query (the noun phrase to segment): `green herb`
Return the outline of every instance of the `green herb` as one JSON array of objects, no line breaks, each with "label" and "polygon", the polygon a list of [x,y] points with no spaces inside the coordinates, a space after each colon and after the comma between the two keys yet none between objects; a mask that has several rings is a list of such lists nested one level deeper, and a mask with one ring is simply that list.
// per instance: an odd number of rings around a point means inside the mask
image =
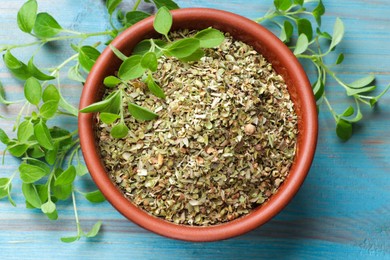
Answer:
[{"label": "green herb", "polygon": [[[100,191],[84,192],[76,190],[74,183],[85,176],[88,171],[79,156],[79,143],[77,131],[70,132],[66,129],[51,125],[51,120],[59,116],[77,117],[79,110],[66,100],[61,91],[61,75],[66,68],[69,79],[84,83],[87,74],[99,55],[100,40],[84,47],[85,38],[106,37],[105,42],[110,43],[113,38],[126,28],[151,15],[147,13],[137,10],[141,0],[136,1],[132,10],[125,13],[117,9],[122,0],[106,0],[111,30],[89,33],[73,31],[65,28],[50,14],[43,12],[38,13],[38,5],[36,0],[28,0],[21,7],[16,16],[17,25],[22,32],[34,36],[36,40],[21,44],[0,45],[4,63],[14,77],[24,82],[24,98],[20,100],[8,100],[3,86],[0,81],[0,103],[4,105],[21,105],[20,111],[13,120],[15,134],[7,133],[0,128],[0,140],[10,154],[21,159],[20,168],[9,177],[0,179],[0,198],[7,198],[11,204],[15,205],[12,196],[12,183],[18,172],[23,182],[22,189],[27,208],[39,209],[50,219],[56,219],[58,215],[55,205],[58,200],[73,200],[78,235],[61,239],[65,242],[74,242],[83,236],[88,237],[96,235],[100,228],[101,222],[96,223],[92,230],[86,234],[82,231],[77,213],[75,191],[94,203],[105,200]],[[322,1],[318,1],[316,7],[310,12],[306,6],[307,1],[299,0],[274,0],[274,6],[264,17],[257,19],[257,22],[271,21],[281,27],[280,37],[294,52],[300,59],[308,59],[316,66],[318,73],[317,79],[313,84],[313,91],[319,107],[323,102],[327,105],[336,122],[336,133],[342,140],[346,140],[352,136],[352,125],[363,118],[360,108],[361,103],[373,107],[390,87],[390,85],[377,96],[369,96],[368,93],[376,89],[373,76],[364,77],[360,80],[348,84],[341,80],[331,68],[323,62],[323,57],[336,50],[344,35],[344,25],[340,19],[336,20],[332,35],[321,30],[321,18],[326,11]],[[136,58],[126,57],[113,46],[109,45],[114,53],[124,61],[121,74],[124,78],[111,76],[105,79],[104,84],[113,90],[112,94],[83,112],[99,112],[101,120],[107,124],[116,124],[115,133],[117,137],[126,136],[128,126],[124,123],[123,110],[127,109],[139,120],[153,119],[158,114],[134,103],[124,104],[123,99],[130,99],[123,89],[129,87],[128,79],[137,76],[146,84],[150,92],[159,98],[166,98],[163,88],[157,84],[153,74],[158,72],[158,59],[162,56],[175,56],[183,62],[196,61],[205,55],[203,49],[217,46],[224,37],[216,30],[208,28],[181,42],[168,40],[152,39],[140,42],[133,50],[133,55],[140,55]],[[50,70],[44,69],[34,62],[36,55],[43,46],[53,42],[74,40],[70,47],[75,53]],[[327,76],[333,77],[356,103],[355,107],[349,107],[341,113],[335,111],[327,99],[325,89]],[[165,35],[170,31],[171,18],[167,9],[171,10],[179,8],[173,0],[144,0],[153,3],[160,9],[155,29]],[[28,60],[19,60],[16,49],[26,47],[37,47]],[[343,62],[345,54],[339,53],[335,65]],[[122,24],[122,28],[116,28],[114,21],[117,17]],[[133,67],[137,68],[137,75],[125,70]],[[316,26],[311,23],[312,19],[316,20]],[[328,41],[328,46],[324,45],[323,41]],[[293,38],[297,40],[294,44]]]},{"label": "green herb", "polygon": [[[334,64],[328,65],[324,62],[325,56],[335,51],[343,38],[345,30],[344,25],[341,19],[337,17],[332,34],[321,30],[321,18],[325,12],[325,7],[322,0],[318,0],[315,8],[310,12],[306,6],[307,1],[275,0],[274,7],[268,11],[264,17],[256,19],[257,22],[271,21],[280,27],[281,31],[280,35],[280,39],[286,43],[293,51],[296,56],[301,59],[308,59],[313,63],[317,70],[317,79],[312,85],[318,108],[319,109],[322,103],[325,103],[334,118],[336,125],[336,133],[339,138],[344,141],[348,140],[353,134],[353,124],[364,119],[361,110],[361,104],[373,107],[384,94],[390,89],[390,85],[385,88],[379,95],[375,96],[368,95],[377,88],[373,83],[375,79],[374,75],[369,75],[351,83],[347,83],[340,79],[333,70],[333,66],[343,63],[344,58],[344,54],[340,52]],[[326,85],[326,80],[328,76],[334,78],[339,85],[344,88],[347,96],[352,98],[355,102],[355,107],[348,107],[344,112],[340,113],[336,112],[327,98],[325,89]],[[297,41],[292,41],[293,34],[295,27],[298,35]],[[313,23],[308,18],[309,15],[317,22]],[[282,25],[281,21],[285,22]]]},{"label": "green herb", "polygon": [[[97,112],[105,113],[101,119],[105,123],[112,124],[111,135],[116,138],[123,138],[127,136],[129,129],[124,120],[124,112],[123,105],[129,94],[124,90],[132,87],[130,81],[141,78],[148,88],[150,92],[159,98],[165,98],[165,94],[162,88],[158,85],[153,77],[153,73],[158,69],[158,59],[162,56],[174,57],[182,61],[194,61],[198,60],[204,56],[204,52],[201,48],[211,48],[216,47],[221,44],[225,37],[220,31],[212,28],[208,28],[199,32],[194,36],[172,41],[168,35],[172,25],[172,16],[168,8],[164,6],[157,11],[153,25],[155,30],[166,38],[166,42],[154,39],[150,39],[140,42],[135,48],[134,55],[127,57],[114,47],[110,45],[112,50],[123,62],[119,68],[117,77],[111,75],[104,79],[104,84],[109,88],[118,87],[102,100],[80,110],[82,113]],[[146,108],[128,101],[127,107],[130,114],[139,121],[150,120],[157,118],[158,114]]]}]

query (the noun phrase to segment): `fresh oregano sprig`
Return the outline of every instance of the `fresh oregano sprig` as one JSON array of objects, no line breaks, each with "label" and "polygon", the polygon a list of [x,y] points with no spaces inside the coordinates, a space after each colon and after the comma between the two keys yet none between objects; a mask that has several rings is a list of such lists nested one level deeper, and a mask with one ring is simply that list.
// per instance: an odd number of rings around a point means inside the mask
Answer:
[{"label": "fresh oregano sprig", "polygon": [[[205,55],[203,48],[211,48],[216,47],[221,44],[225,37],[221,31],[211,28],[209,28],[199,31],[192,37],[187,37],[177,40],[171,40],[168,35],[171,29],[172,23],[172,16],[168,8],[164,6],[157,11],[153,25],[155,30],[159,33],[164,36],[165,40],[157,39],[148,39],[141,42],[135,47],[132,55],[127,57],[113,46],[110,46],[112,50],[123,62],[118,70],[117,77],[112,75],[105,78],[103,83],[109,88],[117,88],[102,100],[90,105],[80,111],[84,113],[100,112],[100,119],[105,123],[111,125],[112,123],[111,135],[116,138],[124,138],[128,133],[129,129],[125,123],[123,107],[123,103],[128,94],[124,89],[132,87],[129,81],[141,78],[152,94],[159,98],[165,99],[165,94],[162,88],[158,84],[152,74],[158,69],[158,60],[161,56],[174,57],[184,62],[197,61]],[[127,104],[128,111],[135,119],[143,121],[155,119],[158,115],[147,108],[143,107],[131,102]]]},{"label": "fresh oregano sprig", "polygon": [[[317,79],[312,85],[313,91],[317,102],[318,110],[322,102],[326,104],[336,123],[336,134],[342,140],[347,141],[352,135],[353,124],[363,119],[361,111],[361,104],[373,107],[378,101],[389,89],[390,85],[385,88],[381,93],[375,96],[370,95],[377,87],[373,83],[375,80],[375,76],[371,75],[363,77],[351,83],[347,83],[340,79],[332,69],[333,66],[343,63],[344,58],[344,54],[340,52],[333,65],[327,65],[324,61],[325,56],[333,52],[343,39],[345,27],[340,18],[336,19],[332,34],[321,30],[321,18],[325,12],[325,7],[322,0],[318,0],[316,5],[310,12],[306,6],[311,1],[297,0],[274,0],[274,6],[262,17],[255,20],[259,22],[271,21],[281,29],[279,38],[287,44],[298,58],[310,60],[317,70]],[[339,85],[345,89],[347,96],[353,98],[355,102],[355,106],[349,106],[341,113],[337,113],[326,96],[325,86],[328,77],[334,78]],[[297,41],[291,41],[296,27]],[[316,23],[310,22],[310,17],[314,18]]]},{"label": "fresh oregano sprig", "polygon": [[[97,190],[86,192],[75,189],[74,182],[78,179],[86,177],[87,169],[81,160],[79,152],[80,148],[77,130],[71,132],[64,128],[52,125],[51,121],[60,116],[68,116],[76,118],[78,114],[78,109],[68,102],[62,94],[60,72],[69,67],[68,77],[77,81],[84,82],[86,76],[100,53],[96,48],[100,43],[98,42],[92,45],[82,45],[85,40],[92,37],[103,36],[115,37],[122,29],[91,33],[83,33],[65,29],[58,23],[54,17],[45,12],[38,12],[38,5],[36,0],[28,0],[20,8],[17,15],[17,21],[19,30],[37,39],[30,42],[21,44],[12,44],[0,46],[0,50],[3,54],[3,63],[15,77],[23,82],[24,99],[12,101],[5,98],[5,90],[0,81],[0,103],[4,105],[12,105],[21,107],[18,115],[14,118],[1,118],[14,121],[15,137],[11,138],[4,130],[0,129],[0,141],[7,146],[5,151],[16,157],[20,158],[21,162],[17,170],[9,177],[0,178],[0,199],[7,197],[11,204],[16,206],[12,196],[12,182],[18,172],[22,181],[22,192],[25,198],[27,208],[40,209],[49,219],[56,220],[58,216],[56,202],[63,200],[72,200],[74,207],[77,230],[77,236],[63,238],[63,242],[72,242],[83,236],[92,237],[98,233],[101,225],[100,220],[96,223],[90,232],[84,233],[81,228],[77,212],[75,192],[80,194],[90,201],[95,203],[104,201],[102,194]],[[34,61],[39,50],[49,43],[67,40],[79,40],[70,44],[75,54],[65,59],[61,64],[50,69],[41,69]],[[15,56],[15,48],[36,47],[36,49],[27,61],[22,61]],[[122,1],[107,1],[107,5],[112,13],[113,2],[118,4]]]}]

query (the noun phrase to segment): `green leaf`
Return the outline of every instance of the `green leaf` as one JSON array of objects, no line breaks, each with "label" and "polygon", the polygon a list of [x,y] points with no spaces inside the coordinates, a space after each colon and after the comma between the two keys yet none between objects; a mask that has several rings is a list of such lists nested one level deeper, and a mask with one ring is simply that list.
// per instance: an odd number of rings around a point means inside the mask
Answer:
[{"label": "green leaf", "polygon": [[134,55],[125,60],[121,65],[118,72],[118,77],[122,80],[127,81],[135,79],[141,77],[144,73],[146,69],[141,66],[141,60],[142,56],[138,55]]},{"label": "green leaf", "polygon": [[45,159],[48,164],[53,165],[55,162],[57,158],[59,148],[59,144],[60,143],[56,142],[52,145],[54,145],[54,149],[50,150],[47,150],[44,154]]},{"label": "green leaf", "polygon": [[39,80],[43,80],[47,81],[48,80],[52,80],[56,78],[53,76],[48,75],[44,73],[35,66],[33,62],[33,57],[31,57],[27,65],[27,67],[33,77]]},{"label": "green leaf", "polygon": [[166,97],[164,92],[161,88],[155,81],[152,77],[153,76],[149,75],[146,81],[148,88],[152,94],[153,93],[156,96],[160,98],[165,99]]},{"label": "green leaf", "polygon": [[155,30],[159,33],[166,36],[169,32],[171,28],[172,24],[173,21],[172,16],[168,8],[166,7],[163,7],[159,8],[155,16],[153,25]]},{"label": "green leaf", "polygon": [[44,177],[46,174],[47,176],[47,172],[46,170],[42,168],[37,166],[24,163],[22,163],[19,167],[20,177],[24,183],[32,183],[37,181]]},{"label": "green leaf", "polygon": [[129,130],[127,126],[123,123],[125,122],[120,122],[120,123],[112,127],[111,132],[111,136],[115,138],[125,138],[123,137],[127,136]]},{"label": "green leaf", "polygon": [[58,90],[54,85],[51,84],[47,86],[43,92],[42,99],[44,103],[51,101],[59,102],[60,98],[60,94]]},{"label": "green leaf", "polygon": [[379,95],[371,99],[370,100],[370,105],[371,107],[375,106],[375,105],[378,101],[390,88],[390,83]]},{"label": "green leaf", "polygon": [[46,174],[49,174],[51,170],[49,166],[45,163],[43,161],[31,158],[27,158],[25,162],[29,165],[33,165],[38,167],[41,168],[46,171]]},{"label": "green leaf", "polygon": [[25,121],[24,121],[18,126],[17,133],[17,137],[19,142],[23,143],[27,141],[34,133],[34,127],[33,123],[29,120]]},{"label": "green leaf", "polygon": [[200,42],[198,39],[192,38],[184,38],[186,39],[182,39],[175,42],[166,49],[165,52],[168,56],[173,56],[180,59],[180,58],[184,58],[191,55],[192,54],[200,47]]},{"label": "green leaf", "polygon": [[146,120],[152,120],[158,117],[158,115],[152,111],[146,108],[140,106],[133,103],[129,102],[128,107],[128,109],[130,113],[135,119],[143,121]]},{"label": "green leaf", "polygon": [[312,13],[319,27],[320,25],[321,27],[321,17],[325,12],[325,6],[323,4],[322,0],[319,0],[318,4],[315,8]]},{"label": "green leaf", "polygon": [[72,164],[71,166],[60,174],[55,181],[54,184],[56,186],[70,184],[73,182],[76,176],[76,170],[74,166]]},{"label": "green leaf", "polygon": [[22,191],[25,198],[28,203],[35,208],[40,208],[42,204],[41,200],[36,187],[34,184],[30,183],[23,183],[22,186]]},{"label": "green leaf", "polygon": [[78,163],[75,168],[76,168],[76,173],[78,176],[82,176],[88,173],[88,168],[84,165],[80,163]]},{"label": "green leaf", "polygon": [[42,88],[40,83],[36,78],[32,77],[31,77],[27,79],[24,85],[24,94],[26,98],[30,103],[34,105],[38,105],[41,99],[42,95]]},{"label": "green leaf", "polygon": [[39,144],[38,144],[31,146],[27,151],[28,155],[33,158],[41,158],[45,156],[45,152],[44,152],[43,148],[41,148]]},{"label": "green leaf", "polygon": [[299,35],[304,34],[307,36],[309,42],[312,40],[313,32],[312,26],[310,21],[306,19],[302,18],[303,19],[297,19],[298,33]]},{"label": "green leaf", "polygon": [[34,134],[39,144],[43,147],[49,150],[55,149],[54,148],[52,138],[48,129],[45,123],[41,121],[39,123],[34,126]]},{"label": "green leaf", "polygon": [[52,187],[53,195],[59,200],[67,200],[71,195],[73,187],[72,184],[68,184],[66,185],[54,186]]},{"label": "green leaf", "polygon": [[27,144],[19,143],[15,143],[17,144],[10,145],[8,146],[8,150],[12,155],[16,157],[20,157],[26,152],[29,147]]},{"label": "green leaf", "polygon": [[101,227],[102,223],[101,221],[97,221],[99,222],[95,223],[91,230],[86,234],[86,237],[90,238],[94,237],[98,234]]},{"label": "green leaf", "polygon": [[79,240],[80,238],[80,236],[74,236],[70,237],[61,237],[61,241],[65,243],[71,243]]},{"label": "green leaf", "polygon": [[321,99],[324,93],[325,87],[321,79],[319,78],[313,85],[313,92],[315,96],[315,100],[317,101]]},{"label": "green leaf", "polygon": [[0,128],[0,140],[3,144],[8,145],[10,141],[10,139],[3,129]]},{"label": "green leaf", "polygon": [[292,4],[291,0],[274,0],[274,4],[275,8],[279,10],[284,11],[288,10],[292,5]]},{"label": "green leaf", "polygon": [[307,49],[309,45],[308,39],[306,35],[304,34],[300,34],[298,38],[294,52],[295,55],[298,55],[305,52]]},{"label": "green leaf", "polygon": [[376,86],[367,86],[369,87],[354,88],[350,88],[346,89],[346,92],[348,96],[352,96],[358,94],[369,92],[370,92],[376,89]]},{"label": "green leaf", "polygon": [[344,141],[347,141],[352,135],[352,124],[349,122],[343,119],[339,119],[336,126],[336,133],[339,138]]},{"label": "green leaf", "polygon": [[347,117],[348,117],[354,114],[354,108],[351,106],[349,106],[342,114],[342,116]]},{"label": "green leaf", "polygon": [[[133,55],[141,55],[141,56],[150,51],[151,51],[151,39],[147,39],[140,42],[134,47],[133,51]],[[155,39],[153,39],[154,44],[158,46],[159,48],[158,48],[154,48],[154,52],[156,53],[157,58],[158,58],[162,55],[162,51],[159,49],[160,48],[164,48],[167,44],[167,43],[161,40]]]},{"label": "green leaf", "polygon": [[123,61],[127,60],[129,58],[125,55],[114,46],[110,44],[109,46],[110,48],[114,53],[117,57]]},{"label": "green leaf", "polygon": [[37,10],[38,6],[36,1],[34,0],[30,0],[26,2],[25,2],[19,10],[17,16],[17,23],[20,30],[24,32],[29,33],[31,32],[35,23],[37,14]]},{"label": "green leaf", "polygon": [[3,55],[3,59],[6,66],[11,72],[13,75],[19,79],[24,80],[25,80],[32,76],[31,75],[30,71],[28,69],[27,65],[22,62],[12,55],[12,54],[9,50]]},{"label": "green leaf", "polygon": [[11,104],[15,103],[15,101],[10,101],[6,100],[5,94],[5,90],[2,83],[0,81],[0,104],[8,105]]},{"label": "green leaf", "polygon": [[99,190],[94,190],[96,191],[89,192],[84,194],[85,198],[89,201],[95,203],[100,203],[105,201],[105,197],[103,195]]},{"label": "green leaf", "polygon": [[114,104],[114,103],[118,103],[118,99],[120,103],[121,94],[120,96],[120,91],[116,91],[114,92],[103,100],[92,104],[80,110],[80,112],[84,113],[99,112],[110,112],[107,110],[111,110],[108,108]]},{"label": "green leaf", "polygon": [[[67,145],[71,144],[72,140],[72,137],[69,131],[65,129],[58,127],[57,128],[56,126],[49,129],[51,137],[55,139],[60,138],[64,138],[59,142],[57,141],[59,148],[67,148]],[[66,137],[68,138],[65,138]]]},{"label": "green leaf", "polygon": [[370,84],[375,80],[375,76],[374,75],[370,75],[365,77],[364,77],[357,80],[347,85],[352,88],[361,88],[366,86]]},{"label": "green leaf", "polygon": [[68,78],[69,78],[76,81],[84,83],[86,80],[84,76],[80,73],[79,68],[79,64],[77,64],[69,68],[68,73]]},{"label": "green leaf", "polygon": [[52,100],[45,102],[40,108],[40,114],[43,118],[48,119],[53,118],[56,113],[58,109],[58,101]]},{"label": "green leaf", "polygon": [[103,112],[102,113],[101,112],[99,116],[100,118],[100,119],[103,123],[110,124],[114,122],[118,119],[120,118],[120,116],[116,114]]},{"label": "green leaf", "polygon": [[118,6],[122,1],[123,0],[107,0],[106,2],[106,6],[109,14],[112,15],[112,14]]},{"label": "green leaf", "polygon": [[201,59],[201,58],[205,56],[205,52],[200,48],[199,49],[195,51],[195,52],[188,56],[180,59],[180,61],[185,62],[197,61]]},{"label": "green leaf", "polygon": [[43,213],[48,214],[50,214],[54,212],[55,210],[56,212],[56,205],[50,200],[45,203],[41,205],[41,209]]},{"label": "green leaf", "polygon": [[142,57],[140,62],[142,67],[146,69],[148,69],[153,72],[155,72],[157,69],[158,64],[157,59],[157,57],[155,53],[153,52],[146,52]]},{"label": "green leaf", "polygon": [[344,25],[341,19],[339,18],[337,18],[335,23],[334,26],[332,40],[329,49],[331,50],[340,43],[343,38],[344,34]]},{"label": "green leaf", "polygon": [[131,12],[127,12],[125,16],[126,20],[125,24],[126,24],[127,27],[132,25],[140,21],[149,17],[150,15],[150,14],[140,11],[129,11]]},{"label": "green leaf", "polygon": [[91,46],[84,46],[80,48],[79,57],[79,62],[84,69],[89,72],[95,63],[97,59],[100,55],[100,52],[95,48]]},{"label": "green leaf", "polygon": [[213,48],[218,46],[223,42],[225,38],[224,34],[220,31],[212,28],[208,28],[198,32],[194,37],[195,38],[199,40],[200,40],[200,47],[203,48]]},{"label": "green leaf", "polygon": [[10,179],[8,178],[0,178],[0,199],[1,199],[8,196],[8,188],[10,184]]},{"label": "green leaf", "polygon": [[286,20],[283,25],[280,36],[280,39],[284,42],[289,42],[293,34],[294,27],[293,26],[290,22]]},{"label": "green leaf", "polygon": [[37,16],[36,21],[34,27],[34,32],[37,37],[42,38],[48,38],[52,37],[56,35],[63,30],[62,29],[62,28],[54,18],[49,14],[45,12],[43,13],[39,13]]},{"label": "green leaf", "polygon": [[115,87],[122,82],[121,81],[121,80],[114,76],[109,76],[105,78],[103,83],[104,83],[105,86],[111,88]]},{"label": "green leaf", "polygon": [[51,220],[57,220],[58,218],[58,213],[56,209],[51,213],[45,213],[47,217]]},{"label": "green leaf", "polygon": [[342,53],[341,52],[338,56],[336,61],[335,64],[341,64],[344,60],[344,54]]},{"label": "green leaf", "polygon": [[327,32],[323,32],[318,28],[317,27],[316,31],[319,36],[328,40],[332,40],[332,36],[328,33]]},{"label": "green leaf", "polygon": [[168,8],[170,10],[180,9],[179,8],[179,7],[174,1],[170,0],[153,0],[153,1],[158,9],[164,6]]},{"label": "green leaf", "polygon": [[303,6],[303,5],[305,1],[306,0],[294,0],[294,3],[299,5],[302,6]]}]

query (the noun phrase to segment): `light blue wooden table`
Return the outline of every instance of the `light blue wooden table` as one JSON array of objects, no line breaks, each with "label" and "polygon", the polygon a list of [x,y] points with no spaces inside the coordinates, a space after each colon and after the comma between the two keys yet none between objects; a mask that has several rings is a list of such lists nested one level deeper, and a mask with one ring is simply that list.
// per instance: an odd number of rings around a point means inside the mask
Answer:
[{"label": "light blue wooden table", "polygon": [[[390,259],[390,92],[374,110],[364,109],[365,121],[354,128],[354,136],[346,143],[340,142],[334,134],[334,121],[324,106],[319,121],[320,128],[318,148],[311,170],[302,188],[288,207],[267,224],[245,235],[225,241],[209,243],[191,243],[172,240],[151,233],[135,225],[120,215],[107,203],[93,205],[82,199],[78,200],[79,213],[83,228],[88,229],[97,220],[103,220],[103,231],[98,237],[88,240],[83,239],[73,244],[65,244],[59,241],[59,237],[73,235],[75,231],[71,202],[59,204],[59,221],[51,222],[38,211],[25,209],[19,180],[15,180],[13,196],[18,206],[13,208],[6,200],[0,200],[0,259],[202,259],[315,259]],[[390,2],[386,0],[367,1],[363,0],[324,0],[327,11],[323,19],[324,29],[331,31],[336,17],[342,17],[346,27],[345,39],[338,49],[346,53],[346,61],[337,70],[343,79],[350,81],[369,73],[377,74],[377,85],[383,88],[390,82]],[[108,29],[107,15],[102,0],[39,0],[40,11],[50,11],[64,27],[88,32]],[[179,0],[180,7],[210,7],[232,11],[250,18],[261,17],[272,4],[271,0],[196,1]],[[22,0],[0,0],[0,43],[21,43],[33,40],[18,31],[15,19],[17,11],[23,2]],[[22,95],[21,82],[13,79],[1,62],[0,69],[0,78],[8,91],[10,99],[16,99]],[[54,45],[45,49],[43,57],[50,53],[50,60],[40,60],[41,64],[57,64],[72,52],[68,48],[64,50],[62,46]],[[330,79],[328,90],[329,98],[339,110],[343,109],[347,102],[341,88]],[[10,176],[17,168],[18,161],[7,153],[4,165],[0,166],[0,177]],[[76,105],[82,88],[79,84],[69,81],[64,83],[67,97]],[[58,123],[71,129],[77,129],[76,120],[66,119]],[[0,127],[9,132],[12,127],[12,122],[0,119]],[[15,114],[16,108],[2,108],[0,114],[9,115]],[[21,58],[28,58],[29,49],[16,53]],[[88,183],[77,183],[81,188],[92,189],[94,185]],[[314,70],[306,69],[310,78],[314,78]]]}]

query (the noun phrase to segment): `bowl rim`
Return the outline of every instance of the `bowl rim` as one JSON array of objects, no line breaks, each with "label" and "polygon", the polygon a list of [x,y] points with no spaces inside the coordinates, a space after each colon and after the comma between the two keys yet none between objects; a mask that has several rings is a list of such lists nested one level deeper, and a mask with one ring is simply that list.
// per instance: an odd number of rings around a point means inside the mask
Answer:
[{"label": "bowl rim", "polygon": [[[95,143],[95,136],[93,130],[93,113],[79,113],[78,125],[81,148],[87,166],[93,180],[106,198],[120,213],[133,222],[155,233],[171,238],[190,241],[215,241],[238,236],[264,224],[281,211],[295,195],[304,181],[309,170],[314,157],[317,140],[318,128],[316,105],[310,83],[303,68],[292,52],[272,33],[260,25],[242,16],[230,12],[208,8],[184,8],[172,11],[174,23],[194,17],[201,20],[210,19],[225,23],[234,23],[243,28],[245,32],[254,31],[261,37],[264,44],[268,44],[278,51],[277,55],[286,67],[286,71],[293,71],[292,77],[295,84],[301,86],[297,89],[299,93],[301,105],[305,109],[300,109],[303,127],[298,135],[304,135],[305,138],[301,138],[297,148],[300,156],[294,160],[294,164],[288,177],[278,191],[265,203],[248,214],[230,222],[204,227],[175,224],[151,215],[136,206],[129,201],[110,179],[100,159]],[[97,60],[86,80],[82,93],[79,108],[83,108],[94,102],[97,90],[103,83],[98,78],[105,72],[104,68],[113,59],[117,59],[108,46]],[[120,50],[136,34],[151,28],[153,23],[153,17],[149,17],[128,28],[113,40],[111,44]]]}]

